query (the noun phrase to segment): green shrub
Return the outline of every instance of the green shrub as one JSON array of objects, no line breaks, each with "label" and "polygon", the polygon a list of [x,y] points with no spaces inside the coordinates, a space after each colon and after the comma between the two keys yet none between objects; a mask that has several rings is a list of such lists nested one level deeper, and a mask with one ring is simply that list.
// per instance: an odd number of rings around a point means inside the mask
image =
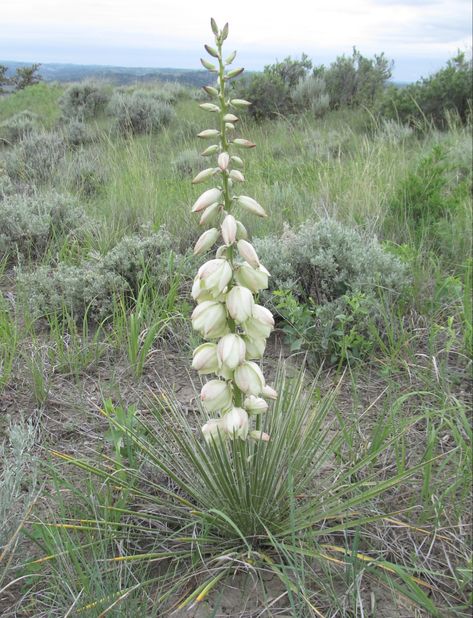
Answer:
[{"label": "green shrub", "polygon": [[389,118],[395,118],[403,122],[414,124],[422,124],[425,120],[430,121],[440,127],[448,126],[449,116],[451,112],[457,113],[463,123],[467,121],[471,113],[472,102],[473,68],[472,60],[466,58],[464,53],[460,53],[455,57],[447,62],[447,66],[430,76],[420,80],[403,88],[393,86],[386,90],[382,99],[379,104],[379,110],[381,114]]},{"label": "green shrub", "polygon": [[110,99],[110,90],[105,84],[94,81],[85,81],[83,82],[70,85],[59,100],[59,105],[61,109],[63,116],[67,118],[73,118],[83,120],[96,117],[103,110]]},{"label": "green shrub", "polygon": [[178,176],[184,178],[194,175],[201,169],[203,160],[198,151],[189,149],[183,151],[178,155],[177,155],[172,164],[173,172]]},{"label": "green shrub", "polygon": [[75,147],[90,144],[94,139],[94,133],[90,127],[84,122],[75,118],[73,118],[64,126],[62,130],[65,140],[69,146]]},{"label": "green shrub", "polygon": [[33,258],[41,256],[47,248],[50,241],[54,238],[80,234],[87,224],[87,218],[84,212],[75,199],[69,196],[52,192],[47,194],[30,196],[18,194],[6,196],[1,203],[0,210],[0,255],[8,254],[12,258],[16,256]]},{"label": "green shrub", "polygon": [[5,156],[5,167],[8,174],[12,180],[17,180],[28,183],[43,182],[51,179],[54,169],[65,154],[65,143],[63,138],[59,133],[42,131],[30,133],[21,139]]},{"label": "green shrub", "polygon": [[469,183],[465,180],[457,183],[452,175],[453,167],[449,160],[447,150],[441,145],[436,145],[427,156],[423,157],[415,168],[406,175],[389,205],[392,219],[405,221],[411,229],[419,229],[438,221],[455,210],[460,199],[464,198],[464,192],[468,190]]},{"label": "green shrub", "polygon": [[100,321],[111,314],[114,297],[127,291],[128,287],[126,281],[117,274],[104,271],[93,264],[84,264],[77,266],[61,263],[56,267],[41,266],[31,273],[18,275],[18,283],[20,291],[26,296],[30,311],[35,316],[70,315],[79,322],[86,315],[94,321]]},{"label": "green shrub", "polygon": [[12,116],[0,124],[0,143],[13,144],[19,141],[26,136],[34,131],[39,129],[41,124],[40,118],[37,114],[33,113],[28,110],[24,110]]},{"label": "green shrub", "polygon": [[174,115],[172,107],[155,96],[152,91],[139,90],[130,94],[124,93],[114,93],[108,107],[109,114],[114,117],[116,129],[123,134],[155,133],[159,131],[170,123]]},{"label": "green shrub", "polygon": [[325,81],[321,78],[313,75],[309,75],[301,79],[295,88],[292,95],[293,101],[300,110],[307,110],[316,117],[321,117],[329,109],[330,99],[326,89]]},{"label": "green shrub", "polygon": [[382,299],[395,300],[403,291],[408,281],[406,270],[398,259],[384,251],[376,239],[366,239],[353,229],[344,226],[334,220],[327,219],[317,222],[304,224],[296,231],[287,227],[281,237],[267,237],[263,239],[256,239],[254,244],[261,259],[273,276],[270,280],[275,305],[284,321],[283,327],[293,350],[306,349],[314,360],[323,358],[333,362],[364,356],[371,348],[368,329],[371,323],[375,323],[380,315]]},{"label": "green shrub", "polygon": [[[27,423],[22,421],[16,424],[10,424],[6,432],[6,438],[0,442],[0,459],[2,463],[0,471],[0,546],[3,560],[0,565],[0,586],[5,583],[5,578],[11,575],[11,562],[19,541],[17,531],[34,503],[37,493],[38,467],[38,461],[33,451],[37,434],[37,430],[30,421]],[[23,561],[25,556],[23,547]]]},{"label": "green shrub", "polygon": [[314,74],[324,79],[332,108],[363,105],[371,106],[382,93],[387,81],[391,76],[393,63],[387,59],[383,53],[376,55],[371,59],[363,56],[355,47],[351,56],[340,55],[328,68],[322,66],[314,68]]},{"label": "green shrub", "polygon": [[82,320],[86,314],[91,321],[99,322],[111,316],[117,298],[122,295],[131,296],[137,292],[144,278],[163,293],[168,289],[175,275],[176,268],[183,266],[184,258],[173,251],[174,241],[165,230],[161,229],[158,233],[146,236],[125,237],[111,250],[103,256],[92,256],[76,267],[61,263],[55,268],[41,267],[30,273],[20,274],[18,278],[19,289],[24,291],[31,310],[34,315],[46,315],[68,313],[78,320]]},{"label": "green shrub", "polygon": [[265,67],[263,72],[254,74],[236,83],[235,90],[238,96],[252,102],[249,112],[251,116],[258,120],[291,114],[296,110],[296,104],[293,98],[293,92],[301,81],[305,78],[312,67],[312,62],[304,53],[299,61],[289,57],[280,62]]},{"label": "green shrub", "polygon": [[75,155],[65,171],[66,180],[68,188],[72,191],[87,199],[92,198],[100,194],[104,188],[107,178],[107,174],[99,157],[94,150],[81,150]]}]

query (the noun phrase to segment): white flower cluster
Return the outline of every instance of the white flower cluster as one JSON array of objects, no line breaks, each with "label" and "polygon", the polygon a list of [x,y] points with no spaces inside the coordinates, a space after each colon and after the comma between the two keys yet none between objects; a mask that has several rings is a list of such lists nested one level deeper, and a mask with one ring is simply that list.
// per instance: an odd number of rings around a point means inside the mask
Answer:
[{"label": "white flower cluster", "polygon": [[229,137],[239,119],[233,112],[251,105],[246,100],[226,98],[225,83],[243,72],[242,68],[225,71],[235,58],[235,51],[224,61],[221,47],[228,34],[228,23],[221,31],[211,19],[212,30],[215,36],[216,48],[206,45],[205,50],[218,61],[217,65],[202,59],[203,67],[218,75],[216,87],[208,86],[204,88],[215,102],[200,104],[201,108],[217,115],[219,128],[203,130],[197,137],[204,138],[218,138],[218,142],[205,149],[202,156],[217,156],[217,165],[201,171],[193,180],[194,185],[217,177],[219,186],[206,190],[195,202],[192,211],[200,214],[200,225],[211,226],[199,238],[194,249],[195,254],[206,254],[219,240],[224,241],[217,249],[215,258],[208,261],[199,269],[193,284],[192,295],[197,304],[192,316],[193,327],[207,341],[194,350],[192,367],[202,375],[214,374],[217,378],[209,380],[202,388],[201,401],[208,412],[218,413],[219,417],[208,421],[201,429],[207,441],[220,437],[235,436],[268,441],[270,436],[260,430],[251,428],[250,417],[266,412],[268,408],[267,399],[276,399],[277,393],[266,382],[260,367],[255,361],[262,358],[267,340],[274,326],[273,316],[268,309],[255,303],[254,294],[267,287],[269,274],[261,263],[242,223],[235,218],[233,211],[239,207],[260,217],[267,217],[266,211],[252,198],[244,195],[233,195],[234,184],[246,181],[241,171],[244,162],[235,153],[236,149],[252,148],[256,145],[246,139]]}]

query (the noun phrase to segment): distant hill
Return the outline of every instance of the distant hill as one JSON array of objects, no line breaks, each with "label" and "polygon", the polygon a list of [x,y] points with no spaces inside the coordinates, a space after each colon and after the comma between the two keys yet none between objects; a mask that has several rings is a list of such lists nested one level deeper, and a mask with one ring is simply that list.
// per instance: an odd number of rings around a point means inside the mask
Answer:
[{"label": "distant hill", "polygon": [[[96,65],[84,65],[53,63],[43,63],[40,68],[40,73],[44,81],[75,82],[90,78],[104,79],[119,85],[123,85],[153,81],[176,81],[191,86],[200,87],[209,83],[208,71],[170,68],[157,68],[123,67]],[[13,75],[17,68],[30,65],[33,63],[0,60],[0,64],[8,66],[8,75]]]}]

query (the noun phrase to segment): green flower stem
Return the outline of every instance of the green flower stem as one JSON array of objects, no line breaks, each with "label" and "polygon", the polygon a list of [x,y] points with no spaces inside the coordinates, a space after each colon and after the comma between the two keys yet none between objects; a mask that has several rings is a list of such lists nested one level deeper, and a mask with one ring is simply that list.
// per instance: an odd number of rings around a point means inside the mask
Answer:
[{"label": "green flower stem", "polygon": [[[229,146],[226,135],[226,129],[224,117],[227,112],[227,103],[225,97],[225,82],[224,75],[225,67],[222,54],[222,41],[219,36],[217,42],[219,69],[218,76],[220,108],[220,143],[222,152],[229,152]],[[230,213],[232,204],[232,200],[230,194],[228,180],[228,174],[223,171],[222,176],[224,203],[225,210]],[[243,394],[232,380],[235,406],[241,407],[243,403]],[[234,248],[231,244],[228,250],[228,257],[233,272],[234,268]],[[237,333],[237,328],[235,322],[229,319],[229,325],[232,332]]]}]

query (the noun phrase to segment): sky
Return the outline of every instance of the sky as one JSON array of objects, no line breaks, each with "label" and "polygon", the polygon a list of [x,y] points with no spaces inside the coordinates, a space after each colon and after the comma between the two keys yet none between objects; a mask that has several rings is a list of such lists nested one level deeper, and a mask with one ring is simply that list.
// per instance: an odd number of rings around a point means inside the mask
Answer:
[{"label": "sky", "polygon": [[472,0],[288,0],[239,0],[233,3],[213,0],[0,0],[0,59],[33,62],[50,62],[145,67],[199,68],[203,43],[212,41],[209,25],[209,17],[214,17],[221,26],[227,20],[231,26],[228,47],[239,50],[240,63],[248,69],[257,70],[288,55],[297,57],[305,51],[316,64],[328,63],[343,53],[349,54],[354,46],[367,56],[383,51],[395,63],[393,78],[399,81],[414,81],[437,70],[460,49],[471,53]]}]

